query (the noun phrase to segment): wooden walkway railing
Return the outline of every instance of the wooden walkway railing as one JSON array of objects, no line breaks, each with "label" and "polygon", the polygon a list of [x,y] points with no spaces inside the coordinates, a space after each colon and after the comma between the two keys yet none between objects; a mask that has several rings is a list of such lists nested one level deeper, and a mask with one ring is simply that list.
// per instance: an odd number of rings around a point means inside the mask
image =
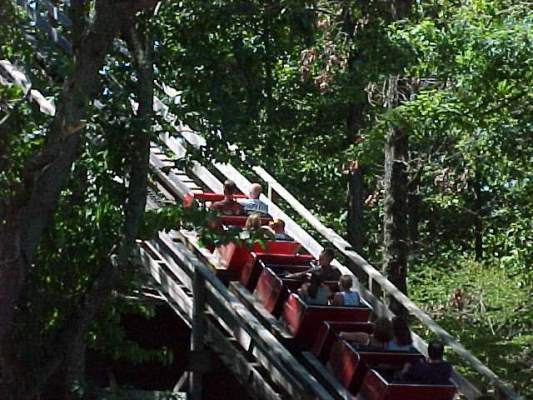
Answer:
[{"label": "wooden walkway railing", "polygon": [[25,98],[37,105],[42,113],[53,116],[56,110],[54,103],[46,99],[40,91],[32,88],[32,84],[25,74],[8,60],[0,60],[0,85],[16,85],[22,89]]},{"label": "wooden walkway railing", "polygon": [[[201,372],[206,366],[201,364],[205,359],[203,345],[204,341],[213,349],[232,372],[256,397],[267,400],[286,398],[306,400],[311,399],[334,399],[275,337],[250,312],[192,252],[172,234],[162,233],[158,239],[147,242],[140,242],[141,261],[159,285],[164,296],[177,312],[192,328],[192,343],[193,357],[198,360],[192,364]],[[198,373],[194,379],[199,380],[202,374]]]}]

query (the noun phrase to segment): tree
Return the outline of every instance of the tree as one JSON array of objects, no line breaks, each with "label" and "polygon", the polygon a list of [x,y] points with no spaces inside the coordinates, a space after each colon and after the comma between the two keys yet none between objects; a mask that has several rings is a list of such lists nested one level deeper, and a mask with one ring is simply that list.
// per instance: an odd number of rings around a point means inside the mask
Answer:
[{"label": "tree", "polygon": [[363,181],[362,169],[361,169],[358,164],[356,160],[348,165],[344,172],[348,177],[348,203],[347,228],[346,228],[348,237],[350,242],[358,253],[362,253],[364,240],[364,229],[363,208],[364,204]]},{"label": "tree", "polygon": [[[73,31],[79,43],[75,48],[75,59],[72,73],[63,86],[56,114],[44,139],[42,149],[28,156],[19,181],[12,179],[11,195],[3,205],[0,232],[0,259],[2,263],[0,286],[0,361],[2,373],[0,392],[5,399],[27,398],[36,394],[59,367],[75,362],[85,335],[99,308],[106,300],[117,282],[117,269],[126,267],[134,244],[146,197],[146,191],[153,92],[151,53],[152,42],[145,29],[136,29],[132,14],[153,4],[113,3],[96,0],[94,4],[94,16],[86,23],[89,9],[82,3],[72,3],[73,13],[78,15]],[[101,68],[120,29],[126,34],[137,70],[138,85],[137,94],[139,106],[133,140],[135,146],[129,170],[129,186],[125,198],[125,218],[122,239],[119,245],[117,262],[113,266],[109,259],[96,272],[92,270],[73,298],[75,306],[70,306],[53,327],[38,358],[29,362],[20,351],[21,347],[13,345],[21,335],[19,322],[26,320],[35,311],[28,306],[37,304],[29,296],[36,294],[35,279],[39,274],[39,266],[36,262],[36,252],[43,236],[51,225],[53,214],[64,201],[61,192],[67,182],[72,165],[79,156],[87,114],[88,102],[98,94]]]},{"label": "tree", "polygon": [[[523,226],[521,222],[529,218],[520,211],[509,212],[509,204],[524,204],[522,197],[527,192],[523,165],[528,156],[525,145],[530,120],[528,98],[523,85],[531,80],[531,69],[522,67],[528,59],[524,45],[529,35],[524,6],[503,2],[483,5],[467,5],[457,8],[424,7],[423,18],[394,32],[398,40],[412,50],[417,59],[406,71],[410,75],[422,77],[416,96],[401,105],[402,123],[412,132],[411,148],[419,163],[425,166],[420,178],[424,201],[422,208],[423,224],[432,222],[424,235],[425,249],[437,246],[435,238],[442,240],[444,246],[451,246],[460,254],[473,253],[477,259],[486,260],[508,254],[502,258],[513,264],[524,255],[506,253],[501,240],[517,243],[515,238],[521,237]],[[448,22],[439,26],[430,20],[436,16]],[[502,224],[501,215],[506,215],[507,222]]]},{"label": "tree", "polygon": [[[407,274],[408,241],[407,236],[407,189],[408,135],[405,129],[392,125],[388,130],[385,137],[384,192],[384,218],[383,229],[384,233],[383,244],[383,269],[388,279],[402,292],[407,293],[407,286],[406,282]],[[399,76],[391,76],[388,81],[388,87],[387,100],[391,108],[399,106],[398,82]],[[391,296],[389,305],[395,313],[403,313],[399,304]]]}]

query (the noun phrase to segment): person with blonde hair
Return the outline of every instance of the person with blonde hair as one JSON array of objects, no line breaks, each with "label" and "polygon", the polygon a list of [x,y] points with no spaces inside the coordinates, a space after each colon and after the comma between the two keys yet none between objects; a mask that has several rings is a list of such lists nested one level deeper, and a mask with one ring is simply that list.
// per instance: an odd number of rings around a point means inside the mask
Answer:
[{"label": "person with blonde hair", "polygon": [[258,213],[253,213],[248,216],[243,229],[250,232],[259,230],[261,227],[261,215]]},{"label": "person with blonde hair", "polygon": [[262,225],[261,214],[257,213],[253,213],[248,216],[240,236],[241,239],[247,239],[251,238],[253,234],[258,234],[260,238],[271,240],[273,237],[273,233],[267,228]]}]

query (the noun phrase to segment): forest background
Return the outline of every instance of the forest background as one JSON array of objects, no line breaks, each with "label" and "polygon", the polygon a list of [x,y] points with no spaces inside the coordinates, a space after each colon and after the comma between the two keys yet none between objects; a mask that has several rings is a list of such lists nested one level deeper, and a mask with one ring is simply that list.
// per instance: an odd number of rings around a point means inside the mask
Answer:
[{"label": "forest background", "polygon": [[[154,92],[182,121],[204,136],[208,143],[200,157],[240,163],[231,145],[237,145],[251,163],[263,166],[327,225],[346,236],[374,266],[383,266],[386,160],[391,157],[390,135],[397,135],[404,178],[395,182],[404,193],[405,230],[400,238],[406,258],[406,289],[410,297],[492,369],[528,397],[533,374],[531,294],[532,290],[531,139],[532,110],[531,3],[513,0],[355,1],[196,1],[138,2],[53,2],[73,19],[71,29],[56,27],[73,42],[74,59],[46,40],[14,1],[0,1],[0,57],[25,71],[33,86],[58,105],[55,116],[46,115],[17,84],[0,86],[0,253],[1,264],[0,309],[0,361],[4,372],[0,388],[12,398],[25,398],[24,387],[39,393],[53,375],[64,373],[65,393],[73,393],[83,386],[83,352],[86,346],[137,360],[168,355],[147,353],[125,340],[118,324],[121,312],[135,308],[121,296],[137,289],[143,282],[129,261],[134,242],[148,224],[161,223],[163,216],[143,215],[147,184],[148,141],[169,128],[167,122],[152,112]],[[347,209],[346,185],[356,161],[363,180],[364,202],[363,223],[354,227]],[[133,114],[131,102],[139,105]],[[149,308],[135,311],[150,314]]]}]

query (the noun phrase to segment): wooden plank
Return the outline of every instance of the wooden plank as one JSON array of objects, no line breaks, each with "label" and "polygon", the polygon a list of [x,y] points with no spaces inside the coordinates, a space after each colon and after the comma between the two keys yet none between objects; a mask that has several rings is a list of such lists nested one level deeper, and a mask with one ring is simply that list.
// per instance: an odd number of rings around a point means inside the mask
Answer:
[{"label": "wooden plank", "polygon": [[27,98],[37,104],[41,112],[47,115],[54,116],[56,109],[54,103],[46,99],[42,93],[35,89],[31,89],[31,82],[23,72],[15,67],[9,60],[0,60],[0,84],[6,85],[13,84],[19,86],[23,91]]},{"label": "wooden plank", "polygon": [[39,0],[40,3],[44,4],[47,9],[48,13],[49,16],[64,26],[64,27],[69,28],[72,26],[72,22],[70,18],[60,9],[48,0]]},{"label": "wooden plank", "polygon": [[159,205],[152,199],[148,197],[147,196],[146,207],[145,205],[145,210],[154,210],[159,208]]},{"label": "wooden plank", "polygon": [[182,180],[182,183],[188,188],[189,192],[193,192],[191,191],[196,190],[200,189],[196,184],[194,181],[186,181]]},{"label": "wooden plank", "polygon": [[[204,337],[206,329],[206,325],[204,315],[206,308],[206,287],[204,279],[200,272],[196,271],[195,270],[193,278],[193,300],[191,346],[191,350],[193,353],[201,354],[204,350]],[[202,374],[201,370],[193,370],[191,373],[191,392],[192,400],[201,400],[203,396]]]},{"label": "wooden plank", "polygon": [[281,321],[277,319],[269,312],[263,306],[252,293],[251,293],[239,282],[230,282],[229,287],[230,291],[253,312],[260,322],[267,326],[276,337],[283,343],[289,340],[293,339],[293,337]]},{"label": "wooden plank", "polygon": [[184,198],[186,194],[190,192],[189,188],[182,183],[175,174],[167,174],[161,169],[165,166],[163,164],[155,155],[151,154],[150,157],[150,168],[156,175],[164,184],[168,189],[175,193],[179,194],[179,198]]},{"label": "wooden plank", "polygon": [[254,398],[269,400],[281,400],[282,398],[279,394],[257,370],[255,365],[247,360],[246,356],[237,350],[232,342],[218,330],[216,324],[212,319],[208,319],[207,324],[208,327],[206,340],[226,366],[248,390]]},{"label": "wooden plank", "polygon": [[170,203],[175,204],[175,198],[163,185],[158,182],[154,182],[153,184],[154,188],[153,189],[160,195],[162,195],[166,201]]},{"label": "wooden plank", "polygon": [[[243,328],[239,319],[235,317],[235,315],[227,311],[227,308],[223,305],[218,292],[208,292],[208,299],[209,309],[211,310],[222,319],[220,323],[225,325],[228,331],[232,333],[235,338],[240,342],[243,349],[246,349],[250,346],[251,338]],[[181,275],[193,274],[194,272],[184,267],[182,268],[178,267],[176,268],[171,264],[175,262],[171,254],[173,250],[171,250],[175,244],[168,234],[161,234],[159,240],[153,244],[157,247],[162,258],[169,261],[169,265],[168,268],[177,273],[181,270]],[[226,270],[223,268],[219,265],[221,269]]]},{"label": "wooden plank", "polygon": [[[208,188],[214,192],[219,193],[223,193],[223,184],[206,168],[196,161],[193,161],[191,171],[197,177],[201,176],[201,180]],[[170,137],[163,139],[165,144],[174,152],[178,154],[186,153],[186,148],[174,137]]]},{"label": "wooden plank", "polygon": [[172,249],[176,238],[181,239],[183,244],[197,256],[201,258],[209,267],[215,271],[219,270],[226,271],[225,267],[221,265],[219,258],[204,247],[200,247],[198,243],[198,239],[195,232],[181,230],[172,232],[177,237],[173,238],[169,233],[160,233],[159,238],[167,247],[167,249]]},{"label": "wooden plank", "polygon": [[[293,398],[300,398],[309,394],[314,393],[321,398],[326,399],[330,398],[326,391],[319,385],[315,378],[311,376],[275,338],[267,329],[258,322],[242,303],[235,299],[230,301],[226,300],[221,300],[227,302],[227,309],[235,313],[240,323],[252,340],[256,349],[267,355],[268,363],[262,362],[268,370],[280,372],[280,376],[273,376],[277,383],[281,385],[290,392]],[[305,386],[298,388],[301,385]]]},{"label": "wooden plank", "polygon": [[8,60],[0,60],[0,76],[2,79],[0,82],[5,85],[14,84],[21,88],[24,94],[28,93],[32,85],[29,79],[24,72],[19,69]]},{"label": "wooden plank", "polygon": [[347,389],[343,387],[327,368],[310,352],[302,352],[302,356],[305,363],[307,365],[312,369],[319,378],[319,381],[327,387],[331,387],[335,394],[337,399],[344,400],[350,400],[354,397]]},{"label": "wooden plank", "polygon": [[192,277],[191,271],[187,271],[180,267],[172,256],[172,254],[167,250],[167,246],[162,244],[161,240],[153,240],[148,242],[144,242],[144,246],[157,255],[160,260],[166,263],[166,268],[171,271],[180,282],[180,283],[191,291],[193,290],[192,280],[191,275]]},{"label": "wooden plank", "polygon": [[[271,357],[266,353],[255,347],[252,350],[252,354],[254,358],[260,364],[267,370],[270,372],[270,378],[275,382],[281,382],[286,379],[285,375],[283,370],[279,370],[274,364]],[[309,393],[304,393],[300,392],[297,388],[287,387],[289,390],[287,394],[289,399],[308,399],[312,398]],[[292,391],[289,389],[293,389]]]},{"label": "wooden plank", "polygon": [[177,283],[169,279],[163,268],[143,249],[141,247],[140,252],[141,261],[153,278],[160,286],[164,292],[166,298],[168,295],[182,313],[179,313],[182,319],[191,323],[192,321],[192,300]]},{"label": "wooden plank", "polygon": [[209,310],[219,318],[219,322],[224,326],[227,332],[231,333],[240,346],[244,351],[248,351],[253,345],[253,341],[247,330],[243,326],[237,315],[230,311],[224,301],[214,292],[210,292],[208,297],[209,299]]},{"label": "wooden plank", "polygon": [[177,383],[175,384],[173,389],[172,391],[173,393],[181,391],[181,390],[188,382],[190,377],[188,371],[184,371],[186,372],[183,372]]}]

